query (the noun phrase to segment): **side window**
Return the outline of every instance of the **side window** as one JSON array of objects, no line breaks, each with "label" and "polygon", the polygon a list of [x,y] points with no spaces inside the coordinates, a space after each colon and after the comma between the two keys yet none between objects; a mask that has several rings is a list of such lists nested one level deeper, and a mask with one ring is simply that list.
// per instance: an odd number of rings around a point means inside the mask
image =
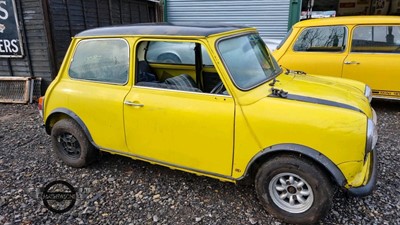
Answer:
[{"label": "side window", "polygon": [[294,45],[294,51],[299,51],[306,52],[310,51],[315,52],[341,52],[345,49],[346,39],[346,28],[342,26],[328,26],[324,27],[317,27],[307,28],[303,30],[296,41]]},{"label": "side window", "polygon": [[353,33],[352,42],[351,52],[360,52],[383,53],[400,53],[400,26],[359,26],[355,28]]},{"label": "side window", "polygon": [[[137,86],[176,90],[190,92],[198,92],[227,95],[228,94],[210,58],[206,48],[199,43],[193,42],[184,42],[158,41],[142,41],[137,45],[136,50],[137,69],[135,79],[135,85]],[[201,59],[195,56],[202,56]]]},{"label": "side window", "polygon": [[[147,51],[146,56],[146,60],[151,63],[179,64],[194,65],[195,63],[195,44],[188,42],[168,42],[161,41],[157,42],[150,42]],[[202,59],[204,65],[212,65],[211,60],[206,50],[202,46]]]},{"label": "side window", "polygon": [[74,54],[69,70],[69,74],[71,78],[108,83],[123,84],[127,82],[128,78],[129,62],[129,50],[128,43],[122,39],[97,39],[95,40],[84,40],[79,43]]}]

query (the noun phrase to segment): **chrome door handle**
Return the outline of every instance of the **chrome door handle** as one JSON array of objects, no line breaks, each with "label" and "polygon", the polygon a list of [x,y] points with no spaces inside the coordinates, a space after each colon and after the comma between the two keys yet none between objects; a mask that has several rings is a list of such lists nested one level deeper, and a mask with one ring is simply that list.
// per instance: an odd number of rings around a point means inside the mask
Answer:
[{"label": "chrome door handle", "polygon": [[348,61],[344,62],[344,64],[349,65],[353,65],[353,64],[357,65],[361,64],[359,62],[355,61]]},{"label": "chrome door handle", "polygon": [[136,102],[126,101],[124,101],[124,104],[129,106],[138,107],[143,107],[144,105],[145,104],[141,104]]}]

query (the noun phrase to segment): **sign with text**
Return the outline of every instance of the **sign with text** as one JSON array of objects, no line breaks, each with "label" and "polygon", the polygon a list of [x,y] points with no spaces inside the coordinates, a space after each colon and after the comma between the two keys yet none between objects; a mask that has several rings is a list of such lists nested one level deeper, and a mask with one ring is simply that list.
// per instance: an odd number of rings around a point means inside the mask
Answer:
[{"label": "sign with text", "polygon": [[22,57],[23,53],[21,37],[17,16],[15,4],[14,0],[0,0],[0,57]]}]

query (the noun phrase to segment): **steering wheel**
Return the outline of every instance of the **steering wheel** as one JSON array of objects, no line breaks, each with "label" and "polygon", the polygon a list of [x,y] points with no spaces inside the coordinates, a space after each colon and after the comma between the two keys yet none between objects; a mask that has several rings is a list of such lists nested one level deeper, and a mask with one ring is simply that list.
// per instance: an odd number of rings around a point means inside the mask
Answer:
[{"label": "steering wheel", "polygon": [[224,91],[225,88],[222,82],[223,81],[221,81],[216,84],[218,85],[214,85],[216,86],[210,91],[210,93],[215,94],[219,94]]}]

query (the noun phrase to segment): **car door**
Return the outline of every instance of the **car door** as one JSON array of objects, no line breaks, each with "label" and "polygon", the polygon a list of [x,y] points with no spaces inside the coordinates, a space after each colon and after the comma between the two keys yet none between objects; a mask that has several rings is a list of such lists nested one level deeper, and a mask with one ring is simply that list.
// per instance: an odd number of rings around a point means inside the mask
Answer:
[{"label": "car door", "polygon": [[279,64],[289,69],[302,71],[313,74],[322,75],[327,75],[341,77],[343,62],[347,54],[346,44],[347,38],[347,28],[344,26],[322,26],[320,27],[311,27],[303,29],[297,37],[293,44],[287,50],[279,60]]},{"label": "car door", "polygon": [[400,64],[398,63],[400,59],[400,26],[386,25],[367,25],[365,26],[357,26],[353,29],[351,50],[344,63],[343,73],[343,77],[361,81],[371,86],[375,95],[390,97],[400,97]]},{"label": "car door", "polygon": [[[139,86],[135,84],[125,99],[124,109],[126,138],[129,151],[136,156],[148,160],[171,166],[213,175],[224,176],[231,176],[233,151],[234,122],[235,106],[232,96],[180,90],[176,90],[154,87]],[[173,69],[178,68],[182,65],[167,62],[165,68],[172,68],[170,71],[177,71]],[[137,60],[143,60],[142,51],[138,50]],[[163,81],[158,81],[155,86],[159,85]],[[186,69],[189,65],[184,65]]]}]

